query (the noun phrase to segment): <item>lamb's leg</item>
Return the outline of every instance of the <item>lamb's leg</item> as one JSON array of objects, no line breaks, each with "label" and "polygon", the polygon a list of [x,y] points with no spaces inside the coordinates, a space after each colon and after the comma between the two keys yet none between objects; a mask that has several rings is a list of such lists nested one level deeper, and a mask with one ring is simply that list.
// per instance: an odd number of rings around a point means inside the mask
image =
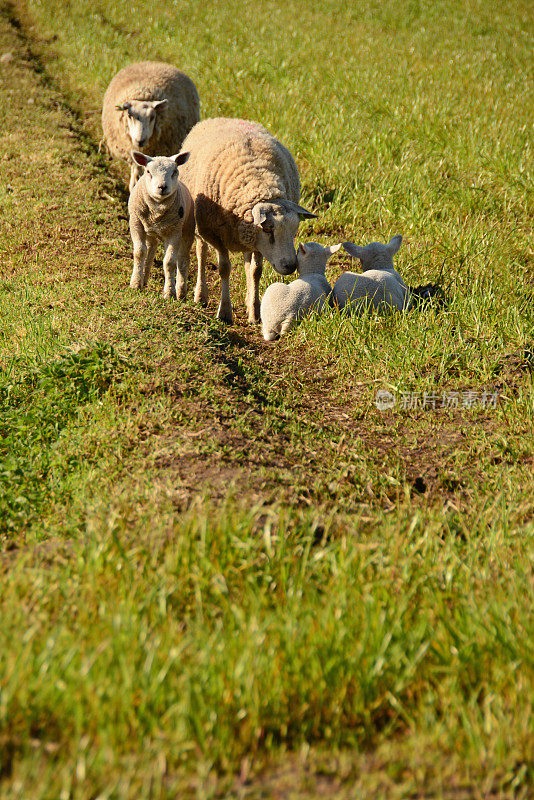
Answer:
[{"label": "lamb's leg", "polygon": [[144,285],[144,272],[148,251],[145,237],[142,231],[136,228],[131,228],[131,233],[133,245],[133,269],[130,281],[130,288],[137,290],[141,290]]},{"label": "lamb's leg", "polygon": [[147,253],[145,261],[143,280],[143,287],[146,288],[151,272],[157,247],[157,240],[147,241]]},{"label": "lamb's leg", "polygon": [[185,300],[187,293],[187,283],[190,260],[191,240],[187,241],[182,237],[177,244],[178,258],[178,271],[176,277],[176,293],[178,298]]},{"label": "lamb's leg", "polygon": [[230,282],[229,280],[231,268],[231,264],[228,252],[225,248],[224,250],[217,250],[218,258],[218,263],[219,273],[221,280],[221,298],[217,314],[218,318],[229,324],[233,324],[233,318],[230,294]]},{"label": "lamb's leg", "polygon": [[259,284],[262,273],[263,256],[257,250],[251,254],[248,253],[244,254],[245,265],[247,286],[246,303],[248,314],[248,321],[252,323],[260,322],[260,309]]},{"label": "lamb's leg", "polygon": [[196,244],[196,250],[198,266],[198,271],[197,280],[194,297],[194,301],[203,305],[207,305],[208,299],[208,290],[206,278],[206,262],[208,251],[208,244],[203,240],[197,237]]},{"label": "lamb's leg", "polygon": [[[176,277],[177,265],[179,256],[178,243],[170,240],[166,245],[165,253],[163,262],[163,266],[165,279],[163,293],[164,299],[176,299]],[[183,289],[181,285],[181,291]]]}]

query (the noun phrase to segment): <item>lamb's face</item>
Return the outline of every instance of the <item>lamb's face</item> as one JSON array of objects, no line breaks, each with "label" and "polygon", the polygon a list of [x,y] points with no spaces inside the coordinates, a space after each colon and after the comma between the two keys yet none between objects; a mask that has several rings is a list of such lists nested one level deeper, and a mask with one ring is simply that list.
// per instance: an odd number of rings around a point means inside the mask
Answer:
[{"label": "lamb's face", "polygon": [[168,157],[159,156],[161,157],[152,158],[141,153],[133,151],[132,156],[133,160],[138,164],[145,167],[145,172],[143,177],[147,192],[152,198],[158,201],[170,197],[176,192],[179,182],[179,177],[178,166],[186,162],[189,157],[189,153],[183,153]]},{"label": "lamb's face", "polygon": [[148,144],[153,134],[157,117],[157,109],[165,105],[168,101],[144,101],[132,100],[124,102],[117,110],[127,111],[127,119],[128,133],[134,149],[141,148]]},{"label": "lamb's face", "polygon": [[171,196],[176,192],[179,180],[179,174],[177,165],[173,159],[164,157],[156,157],[145,167],[145,185],[150,196],[157,200]]},{"label": "lamb's face", "polygon": [[274,203],[259,203],[253,207],[252,212],[254,223],[257,227],[256,248],[271,264],[280,275],[291,275],[297,268],[297,256],[294,245],[294,241],[301,218],[305,216],[314,217],[314,215],[292,202],[284,200]]}]

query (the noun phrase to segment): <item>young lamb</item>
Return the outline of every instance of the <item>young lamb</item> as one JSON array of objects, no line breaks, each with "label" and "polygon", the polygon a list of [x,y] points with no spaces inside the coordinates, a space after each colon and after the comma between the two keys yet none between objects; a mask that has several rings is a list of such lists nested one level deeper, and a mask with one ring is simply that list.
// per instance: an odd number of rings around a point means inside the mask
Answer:
[{"label": "young lamb", "polygon": [[361,274],[346,272],[339,277],[332,290],[331,303],[341,309],[350,304],[353,311],[360,312],[369,307],[385,312],[395,309],[406,310],[410,305],[410,292],[400,275],[393,267],[393,257],[401,246],[403,236],[395,235],[387,245],[375,242],[363,247],[347,242],[343,243],[344,249],[352,256],[360,260],[364,270]]},{"label": "young lamb", "polygon": [[200,107],[197,89],[189,77],[173,66],[165,63],[145,61],[132,64],[119,71],[110,82],[103,99],[102,122],[105,143],[113,156],[131,161],[130,192],[143,172],[131,158],[132,148],[152,156],[162,155],[169,156],[180,151],[184,139],[189,131],[200,119]]},{"label": "young lamb", "polygon": [[187,162],[188,152],[169,157],[151,157],[132,150],[132,159],[138,165],[147,169],[135,185],[129,199],[130,232],[133,244],[134,265],[130,283],[132,290],[146,287],[153,263],[158,241],[162,242],[165,249],[163,265],[165,278],[163,295],[166,299],[186,297],[189,256],[194,239],[195,227],[193,203],[189,191],[179,180],[178,166]]},{"label": "young lamb", "polygon": [[263,336],[266,341],[274,341],[293,327],[297,320],[309,314],[312,310],[321,311],[328,300],[331,288],[325,276],[326,265],[329,258],[342,247],[341,243],[325,248],[314,242],[300,244],[297,253],[299,278],[288,284],[276,283],[270,285],[265,292],[261,302],[261,315],[263,330]]},{"label": "young lamb", "polygon": [[259,289],[263,257],[269,261],[277,272],[283,275],[291,274],[297,267],[294,239],[301,219],[317,216],[299,206],[300,182],[297,167],[289,151],[260,124],[238,119],[215,118],[202,121],[194,127],[182,145],[191,156],[181,176],[193,197],[198,236],[197,253],[199,270],[195,296],[197,302],[207,302],[207,288],[205,270],[208,242],[217,250],[221,282],[221,298],[217,316],[229,324],[233,320],[229,279],[231,266],[228,252],[243,252],[247,279],[247,306],[249,322],[259,321],[260,308]]}]

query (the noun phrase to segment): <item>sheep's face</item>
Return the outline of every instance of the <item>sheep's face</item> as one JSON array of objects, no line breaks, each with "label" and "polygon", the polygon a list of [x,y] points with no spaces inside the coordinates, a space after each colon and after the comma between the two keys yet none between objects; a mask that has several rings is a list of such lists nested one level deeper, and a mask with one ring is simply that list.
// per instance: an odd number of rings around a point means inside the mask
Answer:
[{"label": "sheep's face", "polygon": [[341,244],[334,245],[329,247],[324,247],[314,242],[310,242],[305,244],[301,243],[297,250],[298,271],[300,275],[311,274],[325,274],[326,265],[329,258],[341,248]]},{"label": "sheep's face", "polygon": [[149,142],[154,132],[157,118],[157,109],[166,105],[167,100],[157,101],[143,101],[134,100],[124,102],[121,106],[117,106],[117,110],[126,111],[127,115],[126,119],[128,128],[128,133],[133,147],[137,149],[146,146]]},{"label": "sheep's face", "polygon": [[316,217],[297,204],[287,200],[280,200],[273,203],[257,203],[252,210],[253,221],[257,229],[256,236],[256,248],[271,264],[280,275],[289,275],[297,269],[297,257],[294,245],[294,241],[301,219]]},{"label": "sheep's face", "polygon": [[351,256],[359,259],[364,270],[394,269],[393,264],[393,257],[400,248],[402,241],[402,236],[396,234],[387,245],[375,242],[371,243],[364,247],[361,247],[349,242],[342,243],[344,248]]},{"label": "sheep's face", "polygon": [[136,151],[132,151],[132,158],[138,164],[145,167],[144,180],[147,192],[154,199],[159,201],[171,196],[176,192],[179,182],[179,177],[178,166],[186,162],[189,157],[189,153],[183,153],[168,157],[158,157],[152,158]]}]

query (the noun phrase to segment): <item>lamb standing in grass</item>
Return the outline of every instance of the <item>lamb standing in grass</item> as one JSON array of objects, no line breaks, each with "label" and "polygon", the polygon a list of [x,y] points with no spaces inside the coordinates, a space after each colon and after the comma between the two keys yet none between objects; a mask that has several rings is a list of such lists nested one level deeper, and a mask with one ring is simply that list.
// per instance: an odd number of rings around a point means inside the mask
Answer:
[{"label": "lamb standing in grass", "polygon": [[[145,61],[132,64],[119,71],[110,82],[103,99],[102,122],[104,139],[111,155],[131,161],[131,148],[152,156],[168,155],[179,152],[183,141],[187,134],[200,118],[199,96],[196,87],[189,77],[173,66],[165,63]],[[143,172],[135,162],[131,162],[130,192]]]},{"label": "lamb standing in grass", "polygon": [[162,242],[165,249],[163,265],[165,278],[163,295],[166,299],[186,297],[189,257],[195,234],[195,226],[193,204],[189,191],[179,180],[178,166],[187,162],[188,152],[169,157],[151,157],[132,150],[132,160],[141,167],[146,167],[145,172],[134,187],[129,199],[130,230],[133,244],[134,264],[129,287],[139,290],[146,287],[153,263],[158,241]]},{"label": "lamb standing in grass", "polygon": [[276,283],[270,285],[264,294],[261,304],[261,315],[264,340],[269,341],[275,340],[292,328],[297,321],[314,310],[320,312],[327,303],[331,288],[325,276],[326,265],[329,258],[342,247],[341,243],[325,248],[314,242],[305,244],[300,243],[297,254],[299,278],[288,284]]},{"label": "lamb standing in grass", "polygon": [[360,260],[364,269],[363,273],[344,272],[333,286],[331,303],[341,309],[350,303],[352,311],[361,312],[368,307],[384,312],[394,309],[405,310],[410,307],[410,292],[400,275],[393,267],[393,257],[401,246],[403,236],[395,235],[387,245],[374,242],[363,248],[347,241],[342,246],[352,256]]},{"label": "lamb standing in grass", "polygon": [[257,123],[238,119],[215,118],[202,121],[189,133],[182,147],[192,154],[181,176],[193,197],[198,236],[197,251],[199,271],[194,301],[206,303],[208,294],[205,270],[208,243],[217,250],[221,288],[221,299],[217,316],[229,324],[233,320],[229,279],[231,267],[229,252],[243,252],[247,279],[247,306],[249,322],[259,321],[260,308],[259,289],[263,258],[267,259],[279,274],[290,275],[297,267],[294,239],[301,219],[316,217],[299,205],[300,183],[297,167],[289,151],[262,126]]}]

